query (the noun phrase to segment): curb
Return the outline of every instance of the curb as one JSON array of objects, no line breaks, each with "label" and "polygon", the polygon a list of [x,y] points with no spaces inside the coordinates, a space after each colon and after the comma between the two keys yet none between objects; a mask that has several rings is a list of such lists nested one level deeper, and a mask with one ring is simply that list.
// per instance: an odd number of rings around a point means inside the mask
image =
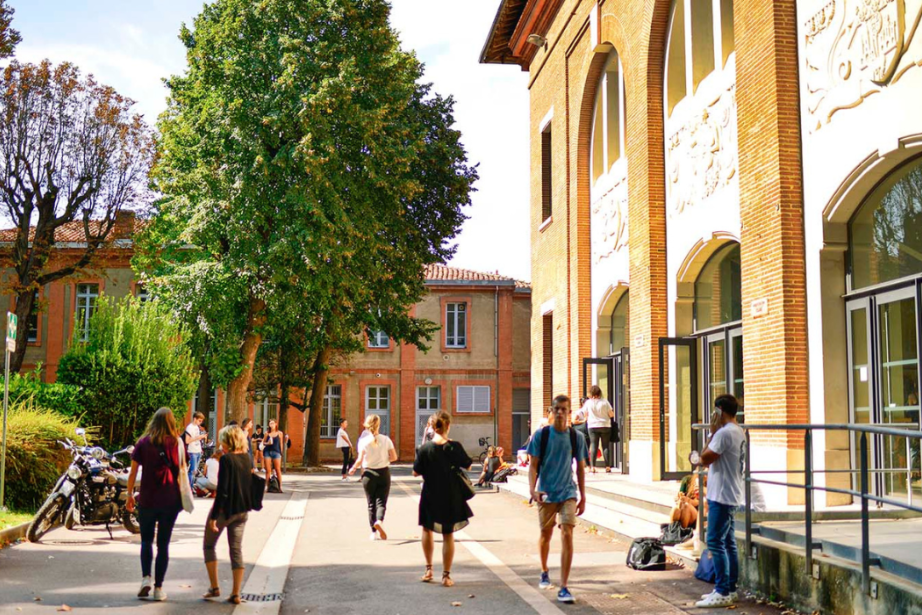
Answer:
[{"label": "curb", "polygon": [[27,522],[16,526],[14,526],[0,531],[0,545],[11,543],[24,538],[26,536],[27,530],[31,522]]}]

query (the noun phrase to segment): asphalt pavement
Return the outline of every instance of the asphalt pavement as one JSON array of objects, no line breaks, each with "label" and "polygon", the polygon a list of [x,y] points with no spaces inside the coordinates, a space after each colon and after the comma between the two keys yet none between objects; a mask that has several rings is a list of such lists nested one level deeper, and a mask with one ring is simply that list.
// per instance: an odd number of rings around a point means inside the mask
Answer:
[{"label": "asphalt pavement", "polygon": [[[419,484],[406,467],[395,467],[386,525],[388,541],[371,541],[363,490],[355,478],[343,483],[338,475],[322,474],[286,477],[286,494],[267,496],[264,510],[250,515],[243,546],[248,568],[244,591],[252,599],[242,607],[200,600],[208,584],[202,560],[201,542],[210,500],[199,500],[193,514],[180,513],[171,550],[171,562],[165,585],[169,600],[159,604],[135,598],[140,578],[138,537],[118,528],[112,540],[104,529],[54,530],[38,544],[24,543],[0,550],[0,613],[54,613],[69,609],[76,613],[192,613],[366,615],[405,615],[450,613],[454,615],[521,614],[557,615],[561,613],[627,615],[666,615],[725,612],[693,609],[694,600],[714,587],[695,580],[690,572],[677,566],[667,571],[642,573],[624,567],[627,543],[599,535],[590,528],[576,528],[575,555],[570,588],[577,600],[573,606],[556,603],[556,589],[538,590],[537,512],[515,496],[493,492],[481,492],[471,501],[475,516],[457,541],[452,588],[418,582],[424,570],[417,516]],[[218,551],[224,596],[230,593],[230,573],[226,544],[222,539]],[[753,615],[777,615],[780,610],[744,601],[733,613]],[[559,542],[555,536],[550,562],[552,583],[559,579]],[[441,576],[440,543],[436,543],[435,580]]]}]

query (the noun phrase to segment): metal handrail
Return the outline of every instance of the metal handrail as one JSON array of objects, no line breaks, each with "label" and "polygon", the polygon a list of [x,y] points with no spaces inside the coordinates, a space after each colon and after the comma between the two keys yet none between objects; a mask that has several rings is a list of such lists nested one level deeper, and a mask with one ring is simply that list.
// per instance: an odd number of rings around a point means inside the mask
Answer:
[{"label": "metal handrail", "polygon": [[[922,444],[922,431],[917,423],[905,423],[903,428],[882,427],[873,425],[837,424],[754,425],[750,424],[739,424],[746,434],[745,449],[745,541],[747,557],[752,557],[752,501],[751,484],[756,483],[805,490],[805,532],[806,574],[813,575],[813,550],[822,547],[821,543],[814,543],[812,530],[814,509],[813,494],[817,491],[847,495],[860,499],[861,539],[861,563],[863,587],[866,594],[871,595],[870,569],[872,565],[880,566],[879,559],[870,557],[869,501],[921,513],[922,506],[913,505],[912,500],[910,440],[919,440]],[[804,431],[804,484],[753,478],[752,474],[792,474],[797,472],[785,470],[752,471],[751,466],[751,431]],[[814,471],[813,466],[813,431],[846,431],[859,437],[859,469]],[[875,436],[899,437],[906,438],[907,468],[869,468],[868,434]],[[869,475],[873,473],[907,473],[907,487],[908,501],[904,502],[870,493]],[[814,485],[814,474],[852,473],[859,473],[859,490]],[[692,428],[701,433],[702,451],[710,428],[710,424],[694,424]],[[702,517],[704,492],[703,487],[703,476],[699,471],[699,521]]]}]

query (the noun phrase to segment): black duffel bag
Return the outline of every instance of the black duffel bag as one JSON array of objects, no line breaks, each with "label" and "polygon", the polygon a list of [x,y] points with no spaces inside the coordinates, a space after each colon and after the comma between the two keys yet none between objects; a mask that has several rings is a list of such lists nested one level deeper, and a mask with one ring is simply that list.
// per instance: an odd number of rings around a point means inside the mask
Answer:
[{"label": "black duffel bag", "polygon": [[661,571],[666,569],[666,555],[662,544],[658,538],[638,538],[634,540],[627,554],[626,565],[634,570],[649,571]]}]

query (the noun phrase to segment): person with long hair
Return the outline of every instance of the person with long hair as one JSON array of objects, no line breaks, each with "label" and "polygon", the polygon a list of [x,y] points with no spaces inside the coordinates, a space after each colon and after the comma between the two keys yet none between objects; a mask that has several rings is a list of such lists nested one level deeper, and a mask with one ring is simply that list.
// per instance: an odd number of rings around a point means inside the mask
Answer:
[{"label": "person with long hair", "polygon": [[[128,493],[127,510],[132,513],[138,507],[137,517],[140,525],[142,582],[137,597],[146,599],[151,593],[151,571],[153,559],[153,547],[156,535],[157,554],[154,571],[153,600],[162,602],[167,598],[163,585],[169,562],[169,546],[176,519],[182,506],[179,484],[179,473],[184,470],[183,466],[185,454],[180,438],[180,433],[171,410],[164,407],[156,411],[143,436],[137,441],[133,453],[127,488]],[[134,489],[139,468],[143,468],[139,498],[135,502]]]},{"label": "person with long hair", "polygon": [[226,529],[233,576],[233,591],[227,602],[241,604],[241,590],[245,569],[242,551],[242,544],[245,527],[251,507],[251,477],[253,466],[247,447],[246,433],[237,426],[228,426],[219,432],[219,441],[226,453],[221,457],[215,501],[206,524],[203,546],[205,563],[210,582],[209,591],[202,597],[209,599],[220,596],[217,557],[215,547],[222,532]]},{"label": "person with long hair", "polygon": [[426,563],[426,570],[421,580],[429,583],[433,578],[434,533],[440,533],[443,538],[442,558],[443,568],[441,584],[447,588],[454,585],[450,575],[454,554],[454,533],[466,527],[473,515],[462,490],[458,474],[470,468],[472,461],[462,445],[448,438],[451,421],[450,415],[443,411],[436,414],[433,424],[435,436],[418,450],[413,469],[414,476],[423,476],[423,485],[419,505],[419,524],[422,528],[422,546]]},{"label": "person with long hair", "polygon": [[274,470],[277,477],[279,489],[279,493],[282,493],[282,474],[281,470],[282,448],[284,441],[284,433],[278,430],[276,419],[270,419],[268,423],[268,427],[263,439],[263,450],[264,464],[266,475],[267,486]]},{"label": "person with long hair", "polygon": [[612,464],[610,443],[612,434],[611,425],[611,420],[614,416],[614,412],[608,401],[602,398],[602,389],[597,385],[593,385],[590,389],[590,397],[579,411],[586,415],[591,444],[590,453],[590,472],[594,474],[597,459],[598,451],[601,446],[606,472],[610,473]]},{"label": "person with long hair", "polygon": [[366,496],[371,530],[370,540],[387,540],[387,535],[383,526],[391,484],[390,463],[397,460],[397,454],[393,442],[389,437],[380,434],[380,416],[373,414],[366,418],[364,425],[370,435],[359,442],[358,457],[348,474],[353,475],[358,467],[363,467],[362,482]]}]

